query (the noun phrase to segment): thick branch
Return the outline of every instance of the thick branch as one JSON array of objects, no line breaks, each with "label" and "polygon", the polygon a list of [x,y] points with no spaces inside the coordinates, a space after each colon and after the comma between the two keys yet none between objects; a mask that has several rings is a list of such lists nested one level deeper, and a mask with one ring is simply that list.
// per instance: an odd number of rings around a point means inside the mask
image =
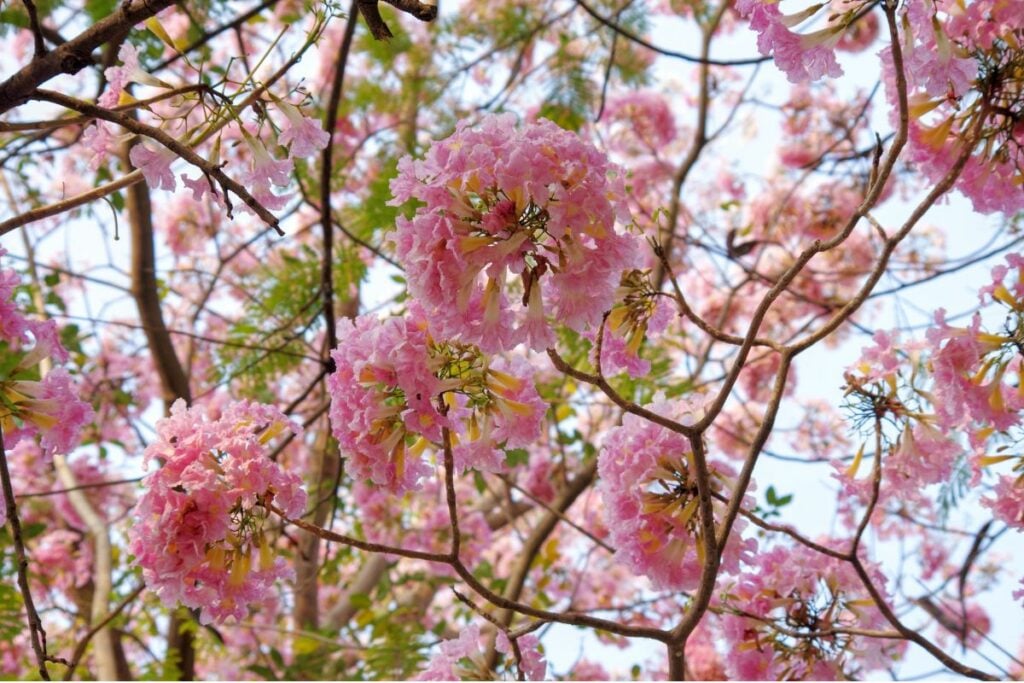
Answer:
[{"label": "thick branch", "polygon": [[[378,6],[378,0],[354,0],[374,38],[378,40],[388,40],[394,36],[380,14]],[[413,0],[384,0],[389,4],[401,11],[409,14],[422,21],[429,22],[437,17],[437,6],[423,3]]]},{"label": "thick branch", "polygon": [[93,62],[92,53],[95,49],[112,40],[118,39],[127,33],[130,28],[174,4],[174,0],[127,0],[117,11],[42,57],[37,57],[19,71],[0,84],[0,114],[25,102],[40,85],[62,73],[74,74]]}]

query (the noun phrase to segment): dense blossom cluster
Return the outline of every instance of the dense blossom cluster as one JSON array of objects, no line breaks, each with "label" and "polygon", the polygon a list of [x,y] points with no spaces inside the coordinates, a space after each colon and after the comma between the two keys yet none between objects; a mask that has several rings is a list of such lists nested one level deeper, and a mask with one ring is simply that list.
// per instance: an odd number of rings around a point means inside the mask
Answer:
[{"label": "dense blossom cluster", "polygon": [[[881,645],[876,641],[862,641],[841,629],[879,630],[889,624],[864,589],[861,580],[850,563],[823,555],[805,546],[777,547],[760,551],[748,572],[744,572],[729,592],[740,613],[723,616],[723,631],[732,651],[726,666],[737,679],[756,680],[847,680],[867,670],[884,668],[899,656],[906,643]],[[876,567],[868,566],[868,571],[876,585],[884,588],[885,580]]]},{"label": "dense blossom cluster", "polygon": [[[955,186],[971,199],[976,211],[1013,213],[1024,208],[1024,125],[1020,124],[1024,107],[1024,50],[1021,42],[1024,37],[1024,3],[1019,0],[980,0],[969,3],[957,3],[946,0],[913,0],[904,4],[905,31],[902,46],[911,115],[911,158],[933,183],[945,176],[961,154],[970,154]],[[892,46],[882,52],[888,96],[894,108],[898,97],[892,67]]]},{"label": "dense blossom cluster", "polygon": [[[1012,560],[1024,525],[1024,256],[1010,254],[965,317],[951,295],[916,340],[881,330],[846,373],[842,409],[813,391],[836,388],[840,367],[807,368],[810,348],[835,348],[878,322],[876,302],[992,255],[944,258],[942,229],[923,222],[945,188],[958,187],[979,212],[1002,212],[1007,222],[991,249],[1012,249],[1024,193],[1024,0],[863,0],[609,3],[463,2],[431,26],[407,16],[411,2],[384,17],[396,39],[377,43],[372,2],[346,17],[338,2],[269,2],[250,10],[226,3],[127,2],[90,30],[106,2],[5,3],[2,34],[28,68],[0,85],[4,187],[10,203],[0,233],[21,228],[33,284],[0,269],[0,434],[11,485],[12,534],[0,527],[0,575],[24,580],[0,582],[0,673],[90,679],[154,678],[180,667],[181,678],[531,679],[859,679],[879,670],[913,679],[917,657],[896,668],[909,642],[964,676],[1019,675],[985,607],[1024,599]],[[153,240],[154,264],[111,245],[106,259],[60,251],[53,234],[63,220],[103,222],[108,209]],[[541,641],[559,643],[557,629],[593,627],[601,644],[626,648],[646,634],[662,644],[645,663],[581,651],[569,669],[548,670]],[[875,83],[817,81],[842,74],[840,51],[879,51],[891,125],[878,126]],[[47,59],[101,34],[115,37],[100,63],[59,75],[62,99],[46,91]],[[636,40],[651,23],[704,35],[666,79],[655,45]],[[741,24],[765,59],[720,60],[723,39]],[[175,403],[151,433],[148,416],[181,385],[201,404]],[[398,292],[376,287],[384,261],[397,266]],[[149,315],[155,290],[159,316],[121,317],[125,294]],[[183,605],[217,628],[177,628]],[[127,598],[134,572],[160,600]],[[51,643],[23,618],[33,597]],[[142,452],[150,473],[138,488],[128,472]],[[832,467],[833,479],[809,493],[803,483]],[[266,241],[254,228],[268,222],[288,237]],[[125,17],[172,5],[141,27]],[[151,192],[152,222],[135,210]]]},{"label": "dense blossom cluster", "polygon": [[304,513],[306,498],[300,478],[269,459],[268,441],[286,431],[298,432],[299,428],[274,407],[246,402],[231,403],[218,415],[204,414],[202,407],[187,408],[181,399],[172,406],[170,416],[157,422],[158,438],[145,450],[145,461],[162,460],[161,468],[146,478],[146,490],[134,511],[139,522],[131,529],[130,547],[148,585],[168,605],[182,604],[201,609],[203,622],[245,618],[251,604],[269,599],[275,581],[292,573],[284,558],[275,557],[273,542],[264,526],[273,506],[281,510],[286,517],[297,517]]},{"label": "dense blossom cluster", "polygon": [[[24,316],[14,300],[16,288],[22,283],[18,275],[13,269],[0,269],[0,424],[5,449],[11,449],[23,438],[39,436],[45,454],[68,453],[77,445],[81,429],[92,420],[93,412],[90,406],[78,398],[70,376],[63,368],[54,368],[39,379],[38,366],[43,361],[61,363],[68,361],[68,355],[59,338],[56,324],[51,320],[35,320]],[[0,258],[6,254],[6,250],[0,249]]]},{"label": "dense blossom cluster", "polygon": [[[622,425],[610,431],[599,456],[598,467],[612,545],[616,548],[616,557],[636,574],[648,577],[658,590],[691,590],[697,585],[705,558],[704,539],[692,450],[687,437],[631,413],[624,417]],[[748,561],[758,545],[754,539],[742,539],[735,533],[726,545],[722,559],[723,572],[738,572],[741,561]],[[653,411],[686,424],[696,420],[700,406],[683,401],[671,403],[661,400],[648,407]],[[709,465],[711,488],[718,491],[727,491],[733,473],[725,463]],[[716,519],[721,510],[719,502],[714,503]]]},{"label": "dense blossom cluster", "polygon": [[330,417],[334,434],[348,456],[351,473],[397,492],[414,489],[430,469],[420,456],[430,445],[442,443],[442,428],[450,429],[455,467],[497,472],[505,469],[501,447],[522,448],[538,437],[545,408],[532,381],[532,367],[524,360],[489,359],[471,345],[436,342],[428,332],[426,318],[416,305],[406,317],[384,319],[368,316],[339,323],[339,347],[331,353],[336,369],[327,381],[331,400]]},{"label": "dense blossom cluster", "polygon": [[[432,145],[424,160],[401,159],[398,177],[390,183],[396,205],[414,198],[422,203],[411,220],[399,217],[395,240],[411,293],[424,307],[436,337],[478,344],[486,352],[507,350],[522,342],[535,349],[547,348],[555,342],[547,316],[577,331],[596,326],[610,306],[622,272],[638,259],[638,241],[632,234],[616,229],[615,222],[628,223],[622,172],[611,165],[603,154],[577,136],[544,119],[517,129],[514,114],[489,115],[474,126],[460,121],[453,135]],[[518,276],[518,286],[509,280],[509,273]]]}]

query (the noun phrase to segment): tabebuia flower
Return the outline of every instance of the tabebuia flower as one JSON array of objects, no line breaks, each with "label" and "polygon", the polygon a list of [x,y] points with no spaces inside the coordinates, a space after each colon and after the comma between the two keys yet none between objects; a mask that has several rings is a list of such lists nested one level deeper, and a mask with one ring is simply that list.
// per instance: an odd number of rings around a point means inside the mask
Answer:
[{"label": "tabebuia flower", "polygon": [[[479,626],[472,624],[460,632],[457,638],[441,642],[438,651],[424,670],[413,680],[428,681],[477,680],[495,680],[495,672],[489,667],[484,653],[485,647]],[[496,637],[495,650],[506,657],[502,667],[510,671],[518,666],[522,675],[519,680],[544,680],[548,665],[539,649],[540,645],[538,638],[531,633],[517,638],[521,659],[516,662],[510,639],[505,632],[499,632]]]},{"label": "tabebuia flower", "polygon": [[[622,425],[611,430],[599,455],[598,466],[611,543],[616,549],[616,558],[637,574],[647,576],[657,590],[689,590],[697,587],[706,555],[693,453],[687,437],[636,415],[627,414]],[[757,544],[753,539],[741,539],[742,520],[737,520],[722,557],[722,570],[727,573],[737,572],[741,561],[748,561]],[[695,422],[699,409],[698,404],[683,400],[672,402],[657,399],[648,409],[684,424]],[[718,494],[728,494],[734,473],[724,462],[709,463],[709,487]],[[723,509],[722,504],[717,498],[712,502],[716,522]]]},{"label": "tabebuia flower", "polygon": [[[863,0],[841,0],[814,4],[809,7],[791,15],[784,15],[780,10],[778,0],[738,0],[734,8],[742,16],[750,19],[750,28],[758,33],[757,46],[762,55],[772,55],[777,67],[785,73],[789,81],[795,83],[816,80],[825,75],[834,78],[844,74],[836,60],[834,50],[842,38],[848,26],[856,21],[861,11],[869,3]],[[828,25],[820,30],[804,34],[790,30],[824,10],[828,10]]]},{"label": "tabebuia flower", "polygon": [[[1024,96],[1024,52],[1022,48],[1024,5],[1022,0],[978,0],[958,3],[929,0],[914,0],[904,3],[902,52],[910,115],[910,157],[933,183],[941,180],[964,153],[970,154],[955,186],[971,200],[975,211],[1012,213],[1024,209],[1024,124],[1022,120]],[[887,96],[894,110],[900,94],[895,80],[891,47],[882,52]]]},{"label": "tabebuia flower", "polygon": [[[12,269],[1,269],[0,274],[0,427],[2,431],[4,448],[10,450],[23,438],[39,437],[45,454],[68,453],[78,444],[82,427],[93,419],[92,407],[77,397],[70,375],[62,368],[54,368],[40,379],[38,367],[42,360],[65,363],[69,356],[60,341],[56,324],[51,320],[36,320],[26,317],[18,308],[14,300],[15,289],[20,283],[20,277]],[[0,258],[8,252],[0,249]]]},{"label": "tabebuia flower", "polygon": [[578,136],[544,119],[517,129],[514,114],[488,115],[475,125],[462,121],[451,136],[432,145],[423,160],[401,159],[398,176],[390,183],[396,205],[414,198],[422,203],[411,220],[401,217],[397,222],[397,256],[404,268],[411,294],[424,306],[434,336],[476,344],[486,352],[507,350],[522,342],[537,350],[551,346],[555,340],[548,317],[577,331],[596,326],[611,305],[622,271],[634,265],[639,253],[637,237],[617,225],[631,221],[626,205],[622,172],[609,162],[604,154]]},{"label": "tabebuia flower", "polygon": [[[601,348],[601,369],[603,374],[613,374],[624,369],[632,378],[646,375],[650,369],[650,363],[639,356],[640,348],[645,338],[662,333],[673,317],[674,310],[669,298],[661,295],[653,287],[649,272],[634,269],[623,273],[615,298],[616,303],[607,317]],[[595,342],[594,355],[597,347]]]},{"label": "tabebuia flower", "polygon": [[[730,602],[741,612],[722,616],[723,631],[730,650],[727,667],[732,677],[749,680],[848,680],[860,678],[865,671],[883,669],[899,657],[906,645],[902,642],[860,639],[847,629],[882,630],[889,624],[876,606],[851,563],[822,554],[801,544],[793,547],[778,546],[758,554],[751,566],[727,592]],[[868,564],[866,571],[881,595],[886,598],[885,578],[876,566]]]},{"label": "tabebuia flower", "polygon": [[278,142],[284,146],[289,146],[289,157],[293,159],[308,157],[325,148],[330,141],[330,134],[323,130],[319,122],[303,115],[299,108],[285,101],[276,99],[277,108],[285,115],[286,123],[279,135]]},{"label": "tabebuia flower", "polygon": [[219,415],[209,415],[200,407],[187,408],[181,398],[172,405],[170,416],[157,422],[157,439],[145,450],[145,461],[162,460],[163,466],[145,479],[146,491],[135,508],[137,523],[130,529],[130,546],[147,584],[169,606],[179,603],[191,608],[202,608],[202,622],[244,619],[251,605],[271,598],[275,580],[288,577],[292,571],[283,558],[276,556],[266,523],[273,505],[291,519],[304,513],[306,498],[299,475],[286,471],[269,457],[269,442],[287,430],[297,434],[301,428],[272,406],[243,401],[229,404]]},{"label": "tabebuia flower", "polygon": [[456,342],[438,342],[429,334],[424,312],[415,304],[407,317],[381,320],[370,315],[338,324],[339,347],[331,353],[337,370],[328,378],[332,431],[349,458],[348,469],[357,477],[364,478],[398,493],[419,487],[419,480],[431,471],[421,455],[442,442],[442,426],[450,429],[455,467],[497,472],[505,469],[501,447],[520,448],[538,438],[545,407],[532,383],[532,369],[525,360],[490,359],[475,346]]}]

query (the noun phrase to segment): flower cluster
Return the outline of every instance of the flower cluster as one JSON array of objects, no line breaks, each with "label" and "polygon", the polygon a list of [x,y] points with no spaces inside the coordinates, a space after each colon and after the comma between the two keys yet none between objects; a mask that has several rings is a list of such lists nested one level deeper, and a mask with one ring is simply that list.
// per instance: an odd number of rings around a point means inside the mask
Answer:
[{"label": "flower cluster", "polygon": [[609,313],[601,346],[601,371],[606,374],[612,374],[625,369],[633,378],[645,375],[650,371],[650,363],[639,356],[640,348],[645,338],[662,333],[673,317],[674,309],[667,297],[659,296],[650,280],[649,272],[634,269],[623,273],[615,298],[616,304]]},{"label": "flower cluster", "polygon": [[[279,130],[277,142],[288,149],[287,159],[277,159],[258,134],[254,135],[243,126],[237,127],[248,151],[247,168],[239,174],[239,180],[260,204],[270,210],[278,210],[286,205],[290,196],[276,194],[271,187],[290,185],[293,160],[308,157],[325,148],[330,143],[330,134],[322,129],[317,121],[305,116],[297,106],[272,95],[272,105],[285,119]],[[138,49],[129,43],[123,43],[118,55],[122,65],[105,69],[108,87],[98,101],[102,107],[115,107],[125,94],[128,84],[133,82],[165,88],[171,87],[147,73],[140,65]],[[175,191],[178,182],[170,166],[178,157],[176,153],[153,140],[145,138],[128,153],[133,166],[140,170],[151,188]],[[84,142],[95,153],[89,163],[96,169],[108,153],[115,139],[109,126],[101,121],[88,129]],[[182,175],[182,179],[198,200],[207,193],[215,194],[208,178],[204,175],[194,178]],[[218,137],[208,155],[212,164],[220,165],[221,137]],[[177,113],[163,120],[163,128],[175,121],[184,120],[187,114]],[[186,112],[190,107],[181,107]]]},{"label": "flower cluster", "polygon": [[[1013,213],[1024,208],[1024,124],[1024,52],[1022,48],[1024,0],[979,0],[969,3],[955,3],[944,0],[915,0],[905,3],[903,53],[911,117],[910,156],[933,183],[944,177],[962,154],[970,154],[955,186],[971,200],[976,211]],[[898,97],[894,76],[887,77],[887,96],[894,107]],[[882,53],[886,73],[893,74],[892,47]]]},{"label": "flower cluster", "polygon": [[[82,427],[93,419],[91,406],[77,398],[70,375],[63,368],[55,368],[40,379],[36,367],[44,360],[60,363],[68,361],[68,354],[60,342],[56,325],[52,320],[40,321],[25,317],[14,302],[15,289],[21,284],[18,274],[10,269],[0,269],[0,424],[5,449],[10,450],[23,438],[39,436],[46,455],[69,452],[77,445]],[[7,252],[0,248],[0,257]]]},{"label": "flower cluster", "polygon": [[[874,605],[852,565],[801,545],[791,547],[778,547],[759,553],[751,568],[728,593],[745,614],[723,616],[723,631],[731,650],[728,667],[733,677],[749,680],[847,680],[861,672],[851,669],[855,662],[869,670],[881,668],[893,661],[900,651],[900,645],[880,645],[877,641],[861,642],[850,634],[836,631],[844,628],[881,629],[887,626],[887,620]],[[884,590],[884,580],[877,568],[869,566],[868,571],[879,590]]]},{"label": "flower cluster", "polygon": [[[862,0],[841,0],[816,4],[805,10],[793,15],[783,15],[776,0],[738,0],[735,7],[740,15],[749,18],[750,28],[758,33],[758,48],[762,55],[773,55],[775,63],[793,83],[815,80],[825,76],[836,78],[844,73],[835,59],[834,49],[842,38],[847,27],[854,23],[867,3]],[[812,33],[802,35],[789,29],[817,14],[824,6],[830,9],[828,26]]]},{"label": "flower cluster", "polygon": [[[544,120],[516,129],[513,114],[486,116],[475,128],[462,121],[452,136],[432,145],[424,160],[401,159],[398,177],[392,181],[393,205],[416,199],[423,203],[411,220],[400,217],[397,223],[397,257],[403,265],[412,295],[426,308],[432,331],[439,337],[477,344],[487,353],[509,349],[522,342],[537,350],[553,345],[554,338],[546,316],[578,331],[597,324],[611,305],[621,272],[635,262],[639,243],[631,233],[616,231],[615,221],[629,222],[621,171],[610,165],[605,156],[578,136]],[[508,275],[518,276],[518,286]]]},{"label": "flower cluster", "polygon": [[538,438],[545,408],[531,379],[532,369],[525,360],[488,359],[474,345],[435,342],[428,332],[426,320],[419,306],[414,306],[407,317],[382,320],[369,316],[339,323],[339,347],[331,353],[336,369],[327,381],[331,399],[330,417],[334,434],[349,457],[349,467],[352,473],[398,493],[418,487],[420,479],[430,471],[420,457],[427,448],[442,441],[442,428],[450,429],[455,467],[499,471],[504,470],[504,459],[496,444],[518,449]]},{"label": "flower cluster", "polygon": [[[479,626],[473,624],[461,632],[458,638],[444,641],[440,644],[438,653],[433,657],[428,666],[415,680],[430,681],[475,680],[494,680],[494,674],[485,662],[482,646],[482,637]],[[516,639],[521,658],[516,663],[526,680],[545,680],[547,664],[539,650],[539,640],[535,635],[527,634]],[[495,649],[506,656],[507,667],[511,668],[514,655],[512,644],[505,632],[499,632],[496,637]]]},{"label": "flower cluster", "polygon": [[[600,488],[607,513],[611,544],[616,547],[616,558],[637,574],[647,576],[658,590],[690,590],[698,584],[705,558],[703,529],[692,450],[687,437],[630,413],[623,418],[623,424],[610,432],[599,456],[598,469],[601,479]],[[739,538],[743,525],[738,522],[722,557],[722,571],[737,572],[741,560],[746,561],[756,548],[756,540]],[[685,424],[694,420],[697,407],[684,402],[671,403],[656,401],[649,409]],[[709,485],[716,490],[726,490],[732,473],[725,464],[709,465]],[[721,504],[716,501],[713,507],[717,517]]]},{"label": "flower cluster", "polygon": [[291,573],[284,559],[275,557],[264,524],[274,506],[289,518],[303,514],[307,498],[299,476],[285,471],[268,457],[268,441],[287,430],[297,433],[300,428],[271,406],[246,402],[230,403],[219,416],[206,415],[200,408],[187,408],[180,398],[172,407],[170,416],[157,422],[158,438],[145,450],[146,463],[155,458],[164,462],[161,468],[146,479],[146,490],[134,512],[139,522],[130,531],[130,548],[148,584],[168,606],[179,602],[191,608],[201,608],[203,622],[245,618],[249,605],[268,598],[275,581]]}]

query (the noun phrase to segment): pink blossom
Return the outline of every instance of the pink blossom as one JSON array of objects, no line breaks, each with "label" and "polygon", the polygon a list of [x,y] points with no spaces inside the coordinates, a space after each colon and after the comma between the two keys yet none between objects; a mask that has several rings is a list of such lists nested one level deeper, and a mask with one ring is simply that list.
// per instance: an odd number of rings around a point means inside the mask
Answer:
[{"label": "pink blossom", "polygon": [[908,421],[897,448],[884,461],[883,476],[897,488],[908,487],[918,488],[931,484],[947,481],[952,473],[954,464],[963,451],[962,447],[954,440],[945,436],[925,421],[920,421],[913,429]]},{"label": "pink blossom", "polygon": [[843,74],[829,45],[838,42],[842,32],[836,28],[829,29],[828,36],[802,36],[789,30],[787,26],[788,17],[782,15],[777,2],[765,0],[738,0],[735,6],[737,13],[750,19],[750,28],[758,33],[758,48],[762,55],[773,54],[776,65],[786,74],[789,81],[795,83],[813,80],[826,76],[835,78]]},{"label": "pink blossom", "polygon": [[308,157],[325,148],[330,141],[330,134],[323,130],[319,122],[303,115],[298,108],[284,101],[278,101],[278,107],[285,115],[287,123],[282,129],[278,139],[282,146],[289,146],[289,158],[294,159]]},{"label": "pink blossom", "polygon": [[115,137],[112,130],[112,124],[98,119],[94,124],[86,127],[82,134],[81,143],[93,153],[88,164],[92,170],[97,170],[107,158],[115,141]]},{"label": "pink blossom", "polygon": [[177,155],[172,151],[157,144],[147,138],[132,147],[129,153],[129,158],[133,166],[142,171],[148,185],[153,189],[165,189],[171,191],[176,189],[176,179],[170,167],[172,162],[177,159]]},{"label": "pink blossom", "polygon": [[[536,634],[527,634],[517,638],[517,644],[521,654],[521,660],[518,664],[527,680],[545,680],[547,664],[539,648],[540,644]],[[514,657],[514,651],[511,643],[505,632],[499,631],[497,635],[495,647],[497,651],[502,653],[509,657]]]},{"label": "pink blossom", "polygon": [[463,629],[457,639],[441,641],[438,653],[432,658],[427,668],[413,680],[430,681],[447,681],[460,680],[460,660],[469,659],[475,666],[483,671],[488,671],[482,660],[480,640],[481,636],[479,626],[473,624]]},{"label": "pink blossom", "polygon": [[[289,199],[288,195],[277,195],[272,191],[271,186],[286,186],[291,183],[292,159],[276,160],[271,156],[262,141],[243,131],[244,136],[252,156],[249,169],[243,172],[239,179],[254,198],[267,210],[278,210],[284,207]],[[242,206],[247,212],[252,210],[246,205]]]},{"label": "pink blossom", "polygon": [[139,70],[138,49],[130,43],[124,42],[121,46],[117,56],[122,63],[121,66],[108,67],[104,72],[108,85],[107,89],[99,99],[98,104],[103,107],[110,108],[115,107],[118,103],[121,95],[128,83],[133,80],[135,73]]},{"label": "pink blossom", "polygon": [[1017,476],[1011,475],[1002,475],[993,488],[992,493],[994,497],[983,497],[981,501],[982,505],[992,510],[994,517],[1019,530],[1024,528],[1024,480]]},{"label": "pink blossom", "polygon": [[[888,626],[887,620],[873,604],[852,564],[819,553],[803,545],[789,547],[778,546],[758,553],[751,563],[751,567],[728,592],[736,607],[758,618],[727,614],[722,617],[723,633],[732,654],[726,661],[728,672],[734,677],[750,680],[846,680],[855,664],[871,670],[886,667],[901,647],[847,635],[813,638],[793,638],[792,633],[826,631],[835,628],[881,629]],[[885,597],[885,582],[877,566],[867,564],[867,572]]]},{"label": "pink blossom", "polygon": [[624,125],[623,137],[627,134],[638,139],[650,150],[659,150],[674,141],[677,135],[676,124],[671,110],[662,94],[650,91],[631,91],[611,100],[605,112],[605,116],[609,122],[621,121]]},{"label": "pink blossom", "polygon": [[[44,358],[63,363],[69,358],[59,339],[55,321],[29,319],[19,310],[14,299],[14,291],[21,279],[13,270],[0,269],[0,356],[6,369],[6,376],[0,376],[0,425],[7,450],[14,448],[22,438],[40,437],[44,454],[68,453],[79,443],[81,429],[93,419],[93,412],[90,406],[78,398],[70,377],[63,368],[53,368],[43,379],[37,379],[37,367]],[[0,248],[0,257],[7,252]]]},{"label": "pink blossom", "polygon": [[[429,470],[419,457],[428,440],[440,441],[441,427],[449,423],[433,403],[443,386],[429,369],[426,333],[405,319],[393,318],[382,321],[370,316],[362,316],[354,321],[342,320],[338,326],[339,347],[331,353],[336,369],[328,378],[328,390],[331,395],[330,417],[333,431],[343,451],[349,455],[348,468],[355,477],[369,479],[396,492],[414,489]],[[420,437],[410,449],[407,443],[407,437]]]},{"label": "pink blossom", "polygon": [[146,490],[135,509],[137,523],[130,531],[130,548],[148,584],[168,606],[177,603],[202,610],[203,622],[245,618],[250,604],[267,600],[276,580],[290,575],[290,566],[281,558],[275,556],[263,525],[273,504],[289,517],[299,517],[305,510],[306,497],[300,478],[269,459],[268,441],[284,431],[298,432],[300,428],[271,406],[245,402],[231,403],[215,419],[200,408],[187,408],[180,398],[172,407],[170,416],[157,422],[157,439],[145,450],[145,463],[157,457],[165,464],[146,479]]},{"label": "pink blossom", "polygon": [[[632,270],[624,273],[616,293],[616,304],[609,313],[604,326],[604,336],[601,346],[601,369],[604,374],[612,375],[625,369],[633,378],[646,375],[650,368],[650,363],[640,358],[639,351],[645,339],[654,339],[662,333],[676,314],[671,298],[658,295],[651,284],[648,271]],[[597,332],[583,334],[592,343],[592,356],[596,362],[597,345],[596,340]]]},{"label": "pink blossom", "polygon": [[[702,570],[704,553],[701,518],[693,472],[692,454],[687,437],[630,413],[624,417],[622,425],[611,430],[599,455],[598,470],[601,478],[600,489],[607,513],[611,544],[616,548],[616,559],[630,568],[634,573],[648,577],[657,590],[690,590],[696,586]],[[756,548],[756,540],[741,538],[741,528],[731,535],[722,558],[722,570],[733,574]],[[691,403],[655,401],[648,409],[686,424],[695,421],[698,407]],[[731,480],[732,470],[722,462],[710,465],[712,488],[722,488]],[[716,515],[721,512],[719,503],[714,504]]]},{"label": "pink blossom", "polygon": [[[339,347],[331,353],[337,370],[327,380],[332,399],[330,413],[332,429],[343,450],[350,455],[349,464],[352,473],[398,493],[416,488],[429,469],[420,457],[427,448],[435,448],[442,438],[442,426],[451,429],[455,467],[497,472],[504,470],[503,447],[518,448],[530,444],[540,435],[540,423],[546,409],[533,384],[531,367],[525,360],[486,359],[476,347],[453,343],[437,343],[426,331],[427,323],[421,308],[414,306],[408,318],[380,320],[369,316],[339,323]],[[447,415],[437,407],[443,393]]]},{"label": "pink blossom", "polygon": [[201,201],[208,194],[218,199],[217,193],[211,185],[208,178],[203,174],[194,179],[182,174],[181,177],[183,184],[193,193],[193,201],[197,202]]},{"label": "pink blossom", "polygon": [[400,160],[398,177],[390,183],[396,205],[414,198],[424,203],[411,220],[399,217],[396,236],[397,254],[405,269],[411,294],[423,304],[435,335],[475,343],[488,352],[508,349],[522,342],[537,350],[554,344],[548,317],[576,330],[596,325],[609,307],[622,270],[637,259],[638,243],[633,235],[615,230],[614,221],[628,222],[621,174],[598,150],[546,120],[516,130],[513,114],[486,116],[474,129],[462,121],[450,137],[432,145],[423,161]]}]

